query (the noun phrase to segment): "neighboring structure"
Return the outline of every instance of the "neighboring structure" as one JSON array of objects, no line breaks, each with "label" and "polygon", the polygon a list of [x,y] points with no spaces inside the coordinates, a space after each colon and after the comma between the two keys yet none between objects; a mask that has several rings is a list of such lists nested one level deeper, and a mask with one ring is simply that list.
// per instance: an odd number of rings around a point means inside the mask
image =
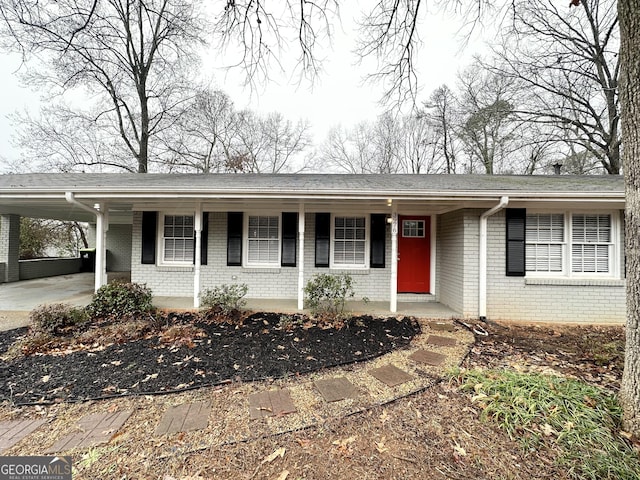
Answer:
[{"label": "neighboring structure", "polygon": [[303,286],[314,274],[348,272],[354,277],[357,296],[389,302],[389,311],[396,311],[398,301],[439,301],[466,317],[514,320],[624,322],[625,308],[623,229],[624,185],[620,176],[352,175],[277,175],[243,174],[198,175],[140,174],[28,174],[0,176],[0,281],[14,281],[16,218],[24,216],[93,222],[96,230],[96,288],[105,283],[107,269],[130,269],[132,281],[146,283],[157,296],[192,296],[196,307],[200,290],[221,284],[247,283],[250,298],[294,298],[303,309]]}]

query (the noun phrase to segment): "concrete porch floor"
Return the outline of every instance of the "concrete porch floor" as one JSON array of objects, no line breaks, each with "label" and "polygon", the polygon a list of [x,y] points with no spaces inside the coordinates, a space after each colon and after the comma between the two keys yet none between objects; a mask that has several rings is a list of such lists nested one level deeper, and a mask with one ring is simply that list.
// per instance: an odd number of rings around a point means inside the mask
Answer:
[{"label": "concrete porch floor", "polygon": [[[94,273],[82,273],[0,284],[0,331],[28,325],[28,315],[31,310],[40,305],[48,303],[67,303],[78,306],[84,306],[91,302],[93,293]],[[441,319],[450,319],[461,315],[446,306],[436,302],[403,302],[399,300],[397,315],[409,315],[422,318]],[[247,299],[246,309],[288,313],[298,312],[296,299]],[[347,311],[357,314],[389,315],[389,302],[376,302],[349,301],[346,307]],[[193,300],[189,297],[154,297],[154,305],[159,308],[168,309],[193,309]],[[109,279],[121,277],[117,274],[109,274]]]}]

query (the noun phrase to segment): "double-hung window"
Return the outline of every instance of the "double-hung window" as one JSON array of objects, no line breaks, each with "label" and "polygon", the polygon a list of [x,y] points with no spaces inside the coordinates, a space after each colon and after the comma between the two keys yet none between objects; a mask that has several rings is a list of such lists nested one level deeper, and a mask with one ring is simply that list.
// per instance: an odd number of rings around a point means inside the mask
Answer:
[{"label": "double-hung window", "polygon": [[280,215],[271,216],[265,215],[247,215],[247,245],[246,264],[249,266],[280,266]]},{"label": "double-hung window", "polygon": [[605,276],[612,274],[615,258],[614,239],[614,217],[610,214],[560,213],[529,213],[526,218],[526,266],[527,274],[546,274],[556,276],[586,276],[590,275]]},{"label": "double-hung window", "polygon": [[162,263],[173,264],[192,264],[194,257],[194,215],[163,215],[161,229],[162,233],[161,240],[161,247]]},{"label": "double-hung window", "polygon": [[572,242],[571,271],[574,273],[586,273],[605,274],[610,272],[610,263],[612,248],[612,236],[611,215],[597,215],[575,214],[572,217]]},{"label": "double-hung window", "polygon": [[563,270],[563,254],[565,247],[564,218],[564,214],[528,214],[526,218],[526,264],[528,272],[556,272],[561,273]]},{"label": "double-hung window", "polygon": [[367,266],[367,244],[366,231],[367,233],[366,217],[362,216],[334,216],[333,229],[333,245],[332,266],[340,268],[363,268]]}]

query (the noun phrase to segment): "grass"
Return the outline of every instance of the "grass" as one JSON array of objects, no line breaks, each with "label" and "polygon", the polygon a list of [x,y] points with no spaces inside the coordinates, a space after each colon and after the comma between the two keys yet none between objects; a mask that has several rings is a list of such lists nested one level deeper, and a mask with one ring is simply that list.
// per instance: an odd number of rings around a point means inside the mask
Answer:
[{"label": "grass", "polygon": [[558,463],[567,470],[570,477],[575,479],[612,480],[640,479],[640,460],[637,452],[628,445],[620,433],[622,412],[614,396],[603,390],[580,381],[559,377],[536,374],[526,374],[505,370],[469,370],[452,375],[461,385],[462,390],[471,393],[473,402],[482,409],[481,419],[496,421],[514,439],[518,439],[525,450],[534,449],[544,444],[558,452]]}]

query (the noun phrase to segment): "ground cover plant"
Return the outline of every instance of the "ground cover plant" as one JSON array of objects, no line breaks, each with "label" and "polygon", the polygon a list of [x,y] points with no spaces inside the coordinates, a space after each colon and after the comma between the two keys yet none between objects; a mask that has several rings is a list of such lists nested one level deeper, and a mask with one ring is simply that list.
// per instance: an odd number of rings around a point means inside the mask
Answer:
[{"label": "ground cover plant", "polygon": [[481,410],[480,418],[498,423],[512,439],[518,440],[526,452],[534,451],[544,445],[558,451],[557,463],[565,469],[570,478],[600,480],[608,479],[613,480],[637,479],[640,472],[640,460],[637,453],[620,433],[621,417],[622,413],[614,395],[599,387],[590,385],[582,381],[557,376],[534,373],[521,373],[504,369],[500,370],[469,370],[457,373],[455,377],[463,391],[472,393],[471,401]]}]

